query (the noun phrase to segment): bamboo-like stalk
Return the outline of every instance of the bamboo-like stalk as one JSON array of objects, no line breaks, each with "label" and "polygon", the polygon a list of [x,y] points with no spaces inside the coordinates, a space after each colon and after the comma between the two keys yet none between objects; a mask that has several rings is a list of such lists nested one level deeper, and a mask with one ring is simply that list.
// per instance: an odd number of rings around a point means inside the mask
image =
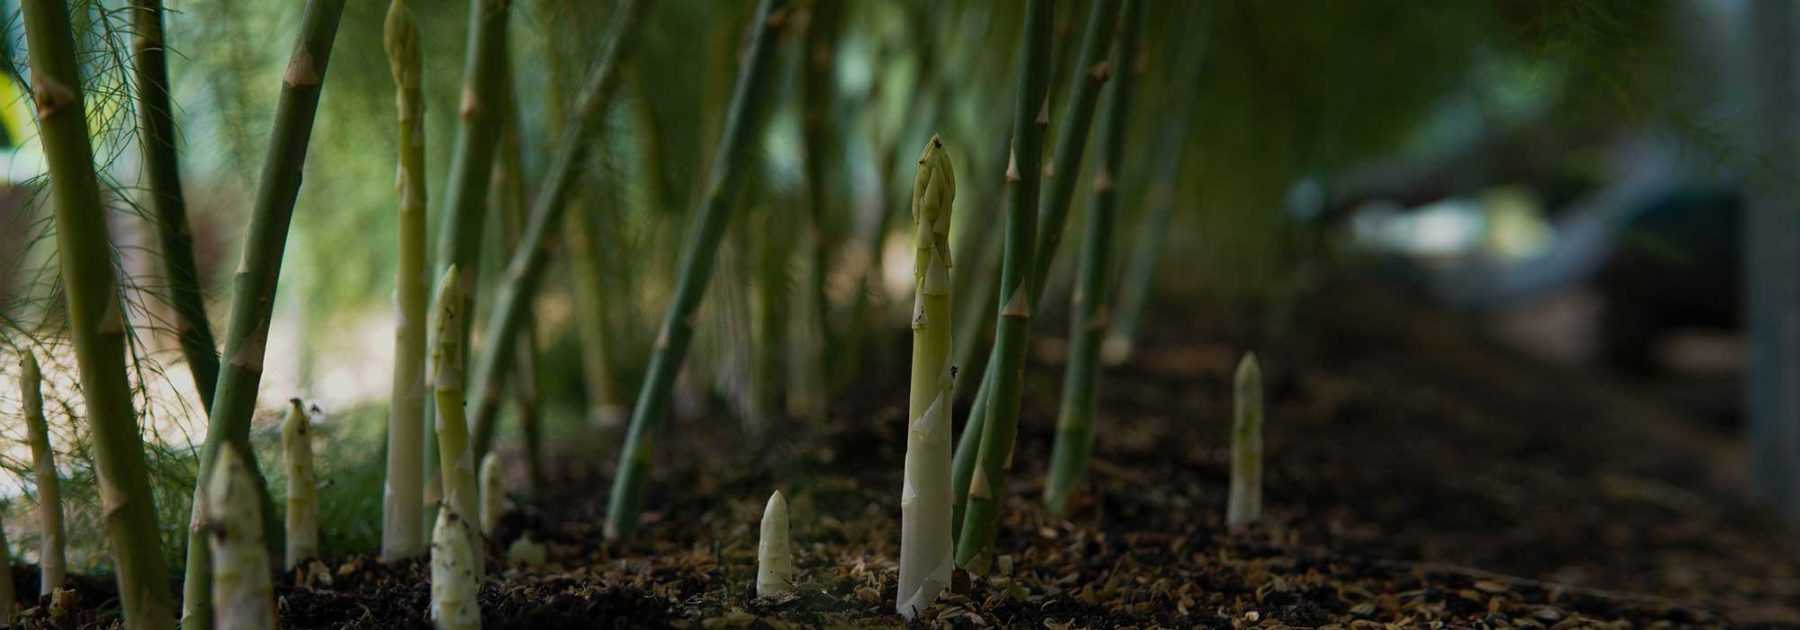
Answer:
[{"label": "bamboo-like stalk", "polygon": [[552,227],[559,225],[594,132],[619,85],[617,68],[626,37],[635,29],[638,0],[623,0],[609,40],[586,79],[567,133],[537,193],[524,232],[506,268],[484,336],[490,344],[475,366],[474,456],[480,457],[491,448],[497,420],[499,397],[506,376],[502,361],[515,359],[515,343],[549,256],[544,244]]},{"label": "bamboo-like stalk", "polygon": [[1248,353],[1242,359],[1236,371],[1234,383],[1234,420],[1231,441],[1231,471],[1227,515],[1227,527],[1233,530],[1241,530],[1261,519],[1262,511],[1263,426],[1262,376],[1259,363],[1254,353]]},{"label": "bamboo-like stalk", "polygon": [[[339,21],[344,9],[345,0],[308,0],[303,13],[300,35],[285,70],[271,137],[236,276],[224,348],[224,362],[210,415],[195,493],[203,488],[222,447],[229,444],[245,461],[262,499],[265,527],[272,538],[280,529],[249,440],[280,269],[314,120]],[[211,629],[211,565],[202,530],[190,530],[184,590],[183,630]]]},{"label": "bamboo-like stalk", "polygon": [[430,616],[437,630],[477,630],[481,627],[478,595],[482,572],[477,537],[468,519],[458,515],[455,508],[440,510],[432,533]]},{"label": "bamboo-like stalk", "polygon": [[220,367],[220,362],[198,277],[191,232],[180,175],[173,111],[168,86],[167,44],[164,39],[162,0],[132,0],[134,69],[141,149],[151,206],[156,217],[161,261],[183,356],[187,362],[204,410],[211,410]]},{"label": "bamboo-like stalk", "polygon": [[995,347],[994,390],[988,401],[989,422],[983,426],[974,471],[971,475],[956,557],[958,565],[975,572],[985,571],[997,529],[1001,502],[1005,496],[1006,472],[1011,466],[1026,345],[1034,301],[1030,275],[1034,267],[1036,215],[1043,150],[1043,132],[1050,118],[1045,100],[1047,67],[1054,10],[1053,0],[1029,0],[1022,44],[1024,51],[1015,111],[1013,158],[1006,172],[1012,186],[1010,207],[1007,217],[1000,306]]},{"label": "bamboo-like stalk", "polygon": [[[1129,127],[1134,71],[1121,71],[1108,87],[1108,105],[1101,129],[1103,136],[1099,162],[1096,166],[1075,290],[1071,297],[1070,347],[1049,477],[1045,487],[1045,504],[1055,514],[1065,514],[1072,491],[1084,479],[1092,446],[1100,346],[1107,327],[1107,277],[1110,264],[1117,197],[1116,174],[1122,172],[1123,147]],[[1136,57],[1142,8],[1140,0],[1125,0],[1115,66],[1123,67]]]},{"label": "bamboo-like stalk", "polygon": [[[499,99],[503,97],[507,48],[507,25],[511,0],[469,0],[469,23],[463,79],[458,112],[460,122],[454,142],[442,222],[434,263],[439,275],[452,266],[461,268],[463,276],[459,279],[465,289],[460,310],[464,313],[473,313],[473,297],[487,207],[492,163],[496,152],[503,114]],[[441,469],[435,449],[425,448],[423,470],[425,482],[424,523],[435,523],[435,508],[443,497]],[[454,331],[467,344],[473,317],[464,319],[462,328]],[[436,442],[434,423],[427,422],[423,442],[428,445]],[[428,330],[427,348],[438,347],[437,329]],[[434,417],[432,400],[427,400],[427,417]]]},{"label": "bamboo-like stalk", "polygon": [[205,498],[206,530],[210,535],[214,620],[219,630],[259,630],[277,627],[271,575],[271,562],[265,541],[257,481],[251,473],[247,464],[234,449],[225,449],[220,452]]},{"label": "bamboo-like stalk", "polygon": [[423,530],[423,462],[425,411],[426,324],[430,279],[427,275],[425,138],[421,78],[422,68],[418,29],[407,0],[392,0],[385,24],[385,44],[394,81],[399,146],[397,183],[399,225],[396,294],[395,364],[390,405],[382,531],[382,561],[395,562],[424,554],[426,541]]},{"label": "bamboo-like stalk", "polygon": [[912,213],[915,225],[915,307],[912,319],[913,345],[906,452],[901,505],[902,511],[901,552],[896,610],[910,620],[918,617],[950,583],[953,560],[952,517],[953,496],[950,486],[952,393],[954,374],[950,363],[952,346],[950,225],[956,188],[953,165],[938,136],[933,134],[923,151],[913,187]]},{"label": "bamboo-like stalk", "polygon": [[318,557],[319,540],[317,479],[315,473],[311,443],[310,420],[301,400],[297,398],[290,400],[290,408],[283,424],[281,444],[287,480],[286,543],[285,568],[291,570],[307,561]]},{"label": "bamboo-like stalk", "polygon": [[445,505],[465,519],[474,517],[477,513],[477,493],[475,461],[469,448],[468,425],[463,409],[464,399],[464,337],[454,333],[461,327],[466,316],[463,305],[468,304],[458,268],[452,264],[438,284],[439,290],[435,299],[433,327],[436,331],[437,342],[433,347],[429,378],[433,389],[436,409],[437,449],[442,467],[440,475],[444,482]]},{"label": "bamboo-like stalk", "polygon": [[608,539],[628,538],[635,531],[646,470],[650,462],[650,432],[658,428],[667,412],[670,391],[693,334],[693,317],[712,274],[718,246],[730,217],[728,204],[740,187],[748,158],[746,148],[760,125],[755,112],[772,87],[771,74],[776,32],[786,23],[785,0],[761,0],[750,24],[751,34],[729,107],[723,133],[714,154],[704,194],[684,251],[675,295],[662,324],[648,370],[636,401],[609,499],[606,533]]},{"label": "bamboo-like stalk", "polygon": [[69,334],[75,350],[104,506],[105,523],[124,615],[131,628],[160,629],[173,627],[174,618],[144,451],[126,371],[126,323],[114,269],[114,261],[85,113],[85,101],[68,4],[62,0],[23,0],[22,4],[39,135],[48,168]]},{"label": "bamboo-like stalk", "polygon": [[21,397],[35,476],[40,537],[40,594],[50,595],[63,585],[66,575],[65,535],[59,478],[49,437],[47,421],[43,411],[40,368],[33,353],[26,351],[22,360],[21,381]]},{"label": "bamboo-like stalk", "polygon": [[759,528],[758,565],[756,587],[757,597],[775,597],[795,590],[795,575],[793,563],[787,503],[781,492],[775,491],[767,502]]},{"label": "bamboo-like stalk", "polygon": [[[1085,69],[1073,79],[1070,111],[1059,126],[1054,162],[1043,166],[1042,175],[1049,185],[1043,204],[1036,213],[1032,245],[1035,256],[1027,264],[1028,299],[1018,309],[1026,319],[1038,308],[1050,268],[1061,240],[1100,88],[1110,79],[1112,72],[1104,57],[1110,53],[1118,9],[1117,0],[1095,0],[1083,38],[1079,67]],[[1002,373],[996,368],[1012,364],[1002,358],[1002,345],[997,334],[967,425],[985,430],[993,406],[982,401],[1000,402],[1002,409],[1009,406],[1003,397],[996,401],[993,394]],[[958,467],[954,474],[958,488],[974,482],[976,472]],[[1049,122],[1048,102],[1043,102],[1041,111],[1034,102],[1028,110],[1038,111],[1044,126]],[[984,439],[985,434],[965,429],[961,442]],[[1008,217],[1020,216],[1016,206],[1009,209]],[[1010,301],[1014,295],[1007,291],[1001,298]],[[1011,430],[1002,427],[1003,433],[1009,437]],[[959,441],[958,451],[965,448]]]}]

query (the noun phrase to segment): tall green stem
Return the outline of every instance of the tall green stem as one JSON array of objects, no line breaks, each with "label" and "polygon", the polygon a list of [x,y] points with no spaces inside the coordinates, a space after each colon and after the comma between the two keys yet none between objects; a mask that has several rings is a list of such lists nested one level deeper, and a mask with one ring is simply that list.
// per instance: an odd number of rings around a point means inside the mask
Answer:
[{"label": "tall green stem", "polygon": [[[237,271],[224,349],[225,366],[221,372],[197,479],[196,496],[202,493],[221,447],[228,444],[240,454],[262,493],[265,526],[273,545],[280,530],[249,441],[277,282],[321,90],[339,21],[345,5],[344,0],[309,0],[304,10],[300,36],[285,71],[270,142]],[[204,532],[194,527],[190,532],[184,588],[184,630],[211,629],[211,562]]]},{"label": "tall green stem", "polygon": [[437,343],[432,350],[430,379],[436,405],[437,447],[445,493],[445,505],[463,519],[474,519],[477,512],[477,495],[475,461],[469,449],[467,420],[463,411],[464,395],[464,356],[466,345],[464,337],[454,334],[468,314],[461,309],[466,300],[457,267],[453,265],[445,272],[435,299],[433,328],[437,330]]},{"label": "tall green stem", "polygon": [[[1117,0],[1096,0],[1084,34],[1079,66],[1083,71],[1076,74],[1071,87],[1071,109],[1059,128],[1053,163],[1044,166],[1042,174],[1049,184],[1048,195],[1037,213],[1033,244],[1036,255],[1028,264],[1029,301],[1022,304],[1022,310],[1028,313],[1037,309],[1051,265],[1061,240],[1100,89],[1111,76],[1110,68],[1103,61],[1110,52],[1118,10]],[[968,427],[985,427],[992,407],[979,401],[995,399],[991,392],[998,384],[999,373],[991,367],[986,370],[976,395],[977,404],[971,412]],[[975,470],[958,467],[955,472],[955,482],[959,488],[974,482]],[[997,338],[987,363],[991,366],[999,362],[1002,350]],[[981,439],[983,434],[965,429],[961,442]],[[1048,107],[1045,103],[1040,111],[1048,125]],[[1009,209],[1009,217],[1018,215],[1018,208]],[[959,443],[959,452],[966,447]]]},{"label": "tall green stem", "polygon": [[477,460],[491,448],[496,425],[500,389],[504,386],[503,362],[516,359],[515,343],[549,256],[544,244],[552,227],[559,225],[590,143],[590,136],[601,124],[603,115],[619,85],[617,67],[625,37],[633,32],[638,0],[623,0],[609,41],[587,78],[573,114],[573,120],[565,125],[568,131],[534,201],[524,233],[506,267],[484,335],[490,344],[475,366],[474,447]]},{"label": "tall green stem", "polygon": [[210,411],[221,365],[198,278],[191,231],[180,176],[176,136],[168,85],[167,47],[163,29],[162,0],[132,0],[134,65],[140,138],[151,204],[157,218],[161,258],[183,356],[189,366],[204,409]]},{"label": "tall green stem", "polygon": [[422,479],[425,397],[426,323],[430,281],[427,270],[425,147],[419,33],[407,0],[392,0],[386,22],[385,42],[394,81],[399,145],[398,164],[398,272],[396,282],[395,360],[388,431],[387,462],[383,510],[381,559],[392,562],[423,555],[426,541],[422,521],[423,484]]},{"label": "tall green stem", "polygon": [[756,135],[758,105],[769,93],[776,31],[786,24],[785,0],[761,0],[750,24],[751,34],[734,90],[720,143],[715,151],[704,194],[683,254],[675,295],[662,324],[647,373],[635,405],[609,499],[606,533],[609,539],[629,538],[635,532],[650,455],[650,432],[658,428],[667,412],[670,392],[693,333],[693,318],[709,282],[720,241],[731,216],[726,203],[735,197],[749,162],[746,147]]},{"label": "tall green stem", "polygon": [[1007,170],[1011,199],[1007,220],[996,342],[994,390],[988,401],[990,419],[982,431],[957,550],[957,564],[969,570],[983,570],[992,552],[1014,442],[1025,353],[1034,298],[1029,276],[1035,264],[1033,235],[1036,231],[1036,215],[1043,151],[1043,133],[1050,117],[1045,98],[1054,8],[1054,0],[1032,0],[1028,3],[1018,94],[1014,111],[1014,153]]},{"label": "tall green stem", "polygon": [[1101,128],[1104,138],[1092,185],[1092,198],[1087,217],[1077,283],[1071,299],[1070,346],[1049,480],[1045,488],[1045,502],[1054,513],[1065,513],[1071,492],[1084,479],[1092,445],[1100,345],[1107,326],[1106,282],[1110,263],[1117,193],[1115,183],[1122,166],[1123,147],[1129,127],[1134,71],[1127,67],[1136,56],[1141,7],[1140,0],[1125,0],[1118,51],[1112,67],[1123,69],[1108,87],[1108,109]]},{"label": "tall green stem", "polygon": [[22,404],[32,458],[37,494],[40,540],[41,594],[50,595],[63,585],[66,575],[65,536],[59,478],[49,437],[48,425],[44,415],[41,388],[41,373],[34,355],[28,351],[24,355],[20,384]]},{"label": "tall green stem", "polygon": [[901,501],[902,516],[900,569],[896,610],[910,620],[919,617],[950,584],[953,561],[952,513],[953,495],[950,486],[950,440],[954,373],[950,363],[952,346],[950,229],[956,186],[953,166],[938,136],[933,134],[922,153],[912,192],[912,214],[915,225],[915,306],[912,318],[913,344],[904,477]]},{"label": "tall green stem", "polygon": [[812,7],[802,51],[803,76],[802,128],[809,215],[807,286],[816,338],[803,346],[812,350],[813,356],[800,356],[798,387],[790,390],[794,395],[790,406],[803,416],[822,417],[828,404],[829,352],[834,339],[827,279],[831,257],[829,219],[830,182],[834,153],[832,108],[835,86],[835,54],[845,6],[843,2],[815,2]]},{"label": "tall green stem", "polygon": [[[507,40],[507,22],[511,0],[470,0],[468,39],[458,114],[460,121],[454,143],[440,236],[435,261],[439,276],[453,265],[461,270],[464,289],[462,311],[473,313],[473,297],[487,206],[492,164],[501,127]],[[427,447],[424,456],[425,498],[423,528],[435,525],[435,507],[443,496],[436,451]],[[466,317],[461,330],[455,331],[467,342],[473,317]],[[434,425],[426,422],[424,443],[436,442]],[[428,332],[428,348],[438,345],[436,328]],[[427,416],[431,416],[433,401],[427,401]]]},{"label": "tall green stem", "polygon": [[67,2],[60,0],[23,0],[22,5],[29,56],[32,94],[49,174],[65,298],[68,331],[75,350],[103,501],[103,514],[124,616],[130,628],[160,629],[173,627],[174,617],[145,457],[126,369],[126,321],[114,269],[115,261],[87,126],[84,91]]}]

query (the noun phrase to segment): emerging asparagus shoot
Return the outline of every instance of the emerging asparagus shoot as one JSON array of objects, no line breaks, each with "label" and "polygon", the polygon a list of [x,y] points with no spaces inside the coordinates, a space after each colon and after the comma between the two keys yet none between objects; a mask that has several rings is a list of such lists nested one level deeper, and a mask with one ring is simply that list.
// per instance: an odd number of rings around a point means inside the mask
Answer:
[{"label": "emerging asparagus shoot", "polygon": [[913,188],[912,209],[916,235],[915,304],[911,324],[914,336],[904,479],[901,500],[902,518],[900,571],[896,610],[908,619],[917,618],[949,584],[953,560],[952,497],[950,482],[950,423],[953,370],[951,364],[951,251],[948,242],[955,188],[954,168],[938,136],[933,135],[922,152]]},{"label": "emerging asparagus shoot", "polygon": [[423,103],[421,91],[421,56],[418,45],[419,32],[406,0],[393,0],[385,23],[385,43],[396,88],[399,148],[397,185],[399,192],[398,276],[396,285],[397,319],[395,334],[395,356],[388,433],[388,445],[383,512],[381,558],[391,563],[423,554],[426,545],[423,529],[423,461],[425,410],[426,325],[429,293],[426,265],[426,201]]},{"label": "emerging asparagus shoot", "polygon": [[22,399],[37,488],[38,513],[40,529],[40,546],[41,593],[50,596],[63,585],[66,573],[65,540],[59,478],[49,440],[41,392],[41,373],[34,355],[28,352],[24,356],[21,374]]},{"label": "emerging asparagus shoot", "polygon": [[758,552],[758,568],[756,587],[758,597],[772,597],[791,592],[794,587],[795,575],[789,535],[788,508],[783,495],[777,490],[767,502],[761,522]]},{"label": "emerging asparagus shoot", "polygon": [[[469,448],[468,426],[464,411],[464,349],[466,337],[458,332],[463,328],[464,287],[456,265],[451,265],[439,282],[440,290],[436,300],[434,325],[437,332],[430,377],[433,386],[437,413],[436,424],[437,444],[445,497],[445,506],[465,521],[477,513],[476,473]],[[472,565],[479,571],[481,559],[477,556]],[[437,529],[441,529],[444,521],[440,516]],[[438,541],[438,533],[434,532],[434,546]]]},{"label": "emerging asparagus shoot", "polygon": [[290,408],[282,428],[282,448],[287,480],[286,549],[285,569],[291,570],[318,556],[318,509],[317,486],[310,436],[310,422],[301,400],[297,398],[290,400]]},{"label": "emerging asparagus shoot", "polygon": [[483,536],[491,536],[504,508],[504,501],[498,457],[496,453],[489,453],[483,458],[479,471],[480,501],[480,528]]},{"label": "emerging asparagus shoot", "polygon": [[432,538],[430,615],[437,630],[475,630],[481,628],[478,595],[480,569],[474,533],[470,529],[468,521],[457,514],[454,507],[446,505],[439,510]]},{"label": "emerging asparagus shoot", "polygon": [[1261,512],[1263,446],[1262,435],[1263,414],[1261,370],[1255,354],[1249,352],[1241,361],[1236,371],[1234,393],[1234,422],[1232,434],[1230,491],[1226,522],[1230,529],[1240,530],[1260,520]]},{"label": "emerging asparagus shoot", "polygon": [[258,630],[276,627],[276,623],[269,553],[265,545],[259,494],[256,490],[256,481],[235,449],[221,449],[208,486],[204,505],[211,549],[213,611],[215,627],[219,630]]}]

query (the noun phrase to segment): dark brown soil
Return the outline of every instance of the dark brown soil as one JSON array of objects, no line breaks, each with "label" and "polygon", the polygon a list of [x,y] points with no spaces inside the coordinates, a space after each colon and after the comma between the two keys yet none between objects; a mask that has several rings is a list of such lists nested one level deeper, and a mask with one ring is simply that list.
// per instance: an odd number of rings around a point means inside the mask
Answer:
[{"label": "dark brown soil", "polygon": [[[1741,450],[1730,437],[1672,414],[1651,395],[1518,357],[1471,336],[1472,326],[1367,289],[1334,292],[1301,305],[1283,332],[1245,323],[1275,319],[1249,314],[1227,317],[1205,307],[1164,312],[1136,362],[1104,373],[1101,427],[1091,485],[1067,520],[1052,518],[1038,506],[1060,378],[1060,341],[1040,341],[1031,366],[1009,511],[999,545],[1006,556],[993,576],[969,579],[932,610],[931,621],[961,627],[1677,627],[1800,623],[1800,541],[1744,495]],[[549,544],[549,565],[497,572],[483,587],[484,628],[900,626],[894,614],[904,379],[895,374],[840,401],[827,422],[791,426],[758,441],[719,418],[682,420],[664,433],[639,541],[610,545],[599,536],[617,435],[598,435],[551,461],[548,489],[508,518],[494,540],[496,553],[524,533]],[[417,563],[391,567],[355,557],[282,582],[279,594],[285,628],[428,628],[426,569]],[[1231,368],[1245,350],[1257,350],[1268,374],[1266,523],[1250,532],[1223,531]],[[768,494],[777,488],[788,495],[803,593],[779,602],[753,597],[756,523]]]}]

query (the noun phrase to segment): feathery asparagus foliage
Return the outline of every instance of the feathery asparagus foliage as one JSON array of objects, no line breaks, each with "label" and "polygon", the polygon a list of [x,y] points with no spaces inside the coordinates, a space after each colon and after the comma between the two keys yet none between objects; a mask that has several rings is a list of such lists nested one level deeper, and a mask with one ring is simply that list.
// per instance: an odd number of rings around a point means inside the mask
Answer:
[{"label": "feathery asparagus foliage", "polygon": [[307,561],[319,557],[319,522],[318,485],[315,473],[311,440],[310,420],[301,400],[297,398],[290,400],[290,407],[282,426],[281,442],[287,482],[286,541],[285,568],[291,570]]},{"label": "feathery asparagus foliage", "polygon": [[[485,220],[492,163],[495,156],[503,112],[499,100],[504,95],[508,21],[511,0],[470,0],[468,39],[458,114],[459,124],[454,142],[442,225],[435,262],[440,273],[453,266],[462,269],[463,300],[458,309],[464,313],[473,313],[473,297],[482,239],[482,227]],[[426,522],[435,522],[433,512],[444,494],[437,451],[426,448],[424,465]],[[473,318],[465,318],[462,328],[453,331],[466,346]],[[424,444],[436,442],[434,424],[425,423]],[[428,330],[427,347],[437,348],[439,329]],[[427,402],[427,415],[431,415],[432,400]],[[472,512],[463,512],[464,518],[472,518]]]},{"label": "feathery asparagus foliage", "polygon": [[28,440],[33,460],[40,534],[40,572],[41,594],[50,595],[64,584],[67,568],[60,479],[49,439],[48,425],[43,410],[42,379],[39,365],[34,354],[28,351],[23,354],[20,384]]},{"label": "feathery asparagus foliage", "polygon": [[114,260],[87,121],[81,72],[67,3],[61,0],[24,0],[22,4],[39,136],[47,161],[64,290],[68,330],[77,356],[81,385],[93,440],[94,457],[102,490],[106,526],[123,612],[133,628],[172,628],[174,618],[144,450],[126,371],[126,322],[114,269]]},{"label": "feathery asparagus foliage", "polygon": [[1227,526],[1233,530],[1240,530],[1260,520],[1262,512],[1262,475],[1263,453],[1262,427],[1263,423],[1262,380],[1260,365],[1254,353],[1247,353],[1236,370],[1234,386],[1234,419],[1231,440],[1231,473],[1227,514]]},{"label": "feathery asparagus foliage", "polygon": [[437,630],[477,630],[481,627],[478,597],[481,571],[476,535],[467,519],[457,514],[455,507],[439,510],[433,533],[430,563],[431,576],[430,616]]},{"label": "feathery asparagus foliage", "polygon": [[445,505],[465,520],[478,513],[475,463],[469,448],[467,422],[463,409],[464,399],[464,359],[465,337],[456,333],[463,324],[466,314],[463,308],[467,302],[458,267],[452,265],[438,282],[439,290],[435,300],[433,328],[437,331],[429,378],[433,387],[436,410],[437,448],[445,494]]},{"label": "feathery asparagus foliage", "polygon": [[425,140],[419,32],[407,0],[392,0],[386,20],[384,39],[395,87],[399,151],[397,180],[399,228],[396,297],[395,364],[390,405],[382,531],[382,559],[390,563],[424,554],[426,543],[423,530],[423,459],[425,414],[425,373],[429,278],[427,272]]},{"label": "feathery asparagus foliage", "polygon": [[982,428],[974,469],[969,482],[964,520],[958,541],[957,564],[973,572],[985,571],[997,530],[1001,503],[1005,496],[1006,471],[1011,467],[1029,322],[1035,301],[1030,277],[1034,264],[1034,236],[1043,149],[1043,132],[1050,117],[1045,95],[1054,7],[1053,0],[1031,0],[1028,4],[1013,135],[1015,144],[1007,175],[1012,188],[1010,207],[1007,217],[999,313],[993,365],[994,393],[987,398],[989,421]]},{"label": "feathery asparagus foliage", "polygon": [[768,501],[760,524],[756,589],[758,597],[773,597],[793,591],[795,587],[795,573],[792,554],[787,503],[781,492],[775,491]]},{"label": "feathery asparagus foliage", "polygon": [[181,180],[172,105],[169,97],[167,51],[163,26],[162,0],[132,0],[134,65],[139,135],[151,204],[155,212],[160,255],[182,353],[190,369],[204,409],[210,410],[221,365],[198,278],[193,242]]},{"label": "feathery asparagus foliage", "polygon": [[496,425],[499,398],[505,377],[504,362],[515,359],[515,344],[549,257],[544,244],[552,227],[560,224],[581,165],[591,144],[591,136],[600,125],[619,83],[617,68],[626,37],[635,29],[638,0],[622,0],[612,34],[587,79],[568,125],[567,139],[559,145],[557,154],[538,191],[524,232],[506,268],[484,336],[491,343],[475,366],[474,456],[480,457],[491,448]]},{"label": "feathery asparagus foliage", "polygon": [[[205,484],[222,448],[228,445],[242,457],[262,498],[264,524],[270,535],[280,530],[250,444],[250,425],[255,409],[278,278],[318,104],[338,25],[344,8],[345,0],[309,0],[304,9],[300,34],[285,71],[269,145],[236,276],[224,348],[224,363],[215,395],[196,483],[196,495]],[[211,565],[204,533],[196,528],[190,532],[184,588],[183,629],[190,630],[211,629]]]},{"label": "feathery asparagus foliage", "polygon": [[896,610],[909,619],[917,618],[949,586],[954,553],[951,521],[953,496],[950,487],[950,444],[953,374],[951,364],[951,252],[949,236],[955,191],[954,167],[939,137],[933,134],[922,153],[912,191],[912,214],[915,225],[915,306],[912,317],[913,345],[906,455],[901,503],[902,515],[900,571]]},{"label": "feathery asparagus foliage", "polygon": [[1123,69],[1108,87],[1108,105],[1101,129],[1103,136],[1099,162],[1095,170],[1076,287],[1071,299],[1070,348],[1049,478],[1045,487],[1045,503],[1054,514],[1065,514],[1072,491],[1084,479],[1092,447],[1094,418],[1096,410],[1100,345],[1108,324],[1107,285],[1117,202],[1116,179],[1121,170],[1123,151],[1130,120],[1134,71],[1128,67],[1137,52],[1142,7],[1140,0],[1126,0],[1114,66]]},{"label": "feathery asparagus foliage", "polygon": [[755,112],[769,91],[776,31],[786,23],[785,0],[762,0],[750,23],[751,34],[734,90],[720,142],[715,151],[705,191],[682,257],[675,295],[662,324],[651,360],[634,408],[609,499],[606,533],[609,539],[629,538],[636,529],[645,475],[650,462],[650,432],[657,430],[668,410],[670,391],[693,334],[693,317],[711,277],[719,244],[731,215],[727,206],[739,189],[748,159],[746,148],[760,125]]},{"label": "feathery asparagus foliage", "polygon": [[233,449],[223,449],[209,483],[202,512],[206,515],[205,529],[211,547],[213,620],[219,630],[258,630],[277,627],[269,552],[265,542],[259,485],[244,459]]},{"label": "feathery asparagus foliage", "polygon": [[[1049,183],[1048,195],[1035,214],[1034,237],[1027,274],[1029,292],[1014,318],[1023,318],[1023,334],[1029,336],[1029,314],[1037,310],[1052,263],[1061,240],[1100,89],[1111,78],[1112,68],[1105,60],[1111,49],[1118,11],[1118,0],[1095,0],[1083,39],[1079,63],[1083,71],[1077,74],[1071,86],[1072,98],[1070,110],[1059,128],[1053,163],[1043,165],[1042,176]],[[997,335],[961,441],[973,443],[984,438],[995,402],[1003,409],[1017,406],[995,398],[1002,368],[1014,364],[1002,358],[1002,346]],[[966,511],[965,498],[972,490],[976,471],[960,467],[954,471],[959,505]],[[1049,104],[1043,100],[1039,114],[1042,126],[1049,124]],[[1008,217],[1021,216],[1018,206],[1008,210]],[[1032,173],[1037,173],[1037,161],[1028,166]],[[1032,186],[1037,186],[1036,178],[1026,174]],[[1003,292],[1002,299],[1010,301],[1014,295]],[[958,459],[972,465],[974,459]],[[958,452],[966,447],[959,442]],[[1011,449],[1009,436],[1006,450]],[[1040,105],[1033,103],[1028,111]]]}]

